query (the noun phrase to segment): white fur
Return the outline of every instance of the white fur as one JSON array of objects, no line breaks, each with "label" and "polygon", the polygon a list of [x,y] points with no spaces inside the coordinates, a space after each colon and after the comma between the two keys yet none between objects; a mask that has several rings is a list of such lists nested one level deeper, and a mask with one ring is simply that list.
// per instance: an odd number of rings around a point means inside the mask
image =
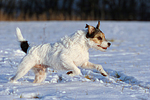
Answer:
[{"label": "white fur", "polygon": [[[80,66],[84,68],[94,68],[100,71],[103,75],[107,75],[107,74],[103,69],[101,65],[95,64],[89,62],[89,54],[88,50],[89,48],[93,48],[97,49],[98,48],[94,46],[97,45],[97,44],[89,39],[86,38],[86,36],[87,30],[79,30],[69,37],[67,36],[63,38],[58,42],[53,44],[44,44],[32,47],[29,49],[27,54],[22,60],[18,67],[17,73],[16,74],[12,79],[12,81],[16,81],[17,80],[26,74],[31,68],[34,70],[33,67],[36,65],[40,64],[45,65],[53,69],[58,70],[62,70],[71,71],[74,73],[68,74],[72,76],[81,74],[80,69],[77,67]],[[18,41],[23,40],[23,37],[20,37],[22,38]],[[19,33],[21,33],[20,31]]]},{"label": "white fur", "polygon": [[26,41],[23,37],[21,33],[21,31],[17,26],[16,30],[16,34],[19,41]]}]

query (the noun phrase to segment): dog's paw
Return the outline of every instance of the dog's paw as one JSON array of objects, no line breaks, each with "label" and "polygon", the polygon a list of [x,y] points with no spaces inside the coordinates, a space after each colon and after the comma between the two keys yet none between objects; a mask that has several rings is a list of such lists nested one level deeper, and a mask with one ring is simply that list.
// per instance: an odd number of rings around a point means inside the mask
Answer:
[{"label": "dog's paw", "polygon": [[68,71],[66,74],[68,75],[73,74],[73,71]]},{"label": "dog's paw", "polygon": [[72,71],[68,71],[66,74],[73,77],[74,76],[78,75],[82,75],[81,71],[79,69]]},{"label": "dog's paw", "polygon": [[10,80],[9,83],[20,83],[18,81],[14,80]]},{"label": "dog's paw", "polygon": [[76,74],[73,73],[73,71],[68,71],[66,74],[72,77],[76,75]]},{"label": "dog's paw", "polygon": [[107,76],[107,74],[101,65],[98,65],[97,69],[103,76]]},{"label": "dog's paw", "polygon": [[68,71],[66,74],[72,77],[76,75],[73,74],[73,71]]},{"label": "dog's paw", "polygon": [[105,73],[100,73],[104,76],[108,76],[107,75],[106,71]]}]

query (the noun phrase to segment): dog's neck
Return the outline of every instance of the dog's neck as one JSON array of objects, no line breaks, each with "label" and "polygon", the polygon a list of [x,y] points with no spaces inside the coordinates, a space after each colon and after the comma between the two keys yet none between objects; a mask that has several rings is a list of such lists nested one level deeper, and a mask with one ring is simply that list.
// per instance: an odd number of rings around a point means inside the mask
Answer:
[{"label": "dog's neck", "polygon": [[87,32],[88,34],[88,30],[79,30],[77,31],[76,31],[74,35],[72,35],[71,39],[76,42],[83,46],[84,48],[88,50],[88,49],[93,47],[90,46],[90,42],[92,42],[87,38],[86,37]]},{"label": "dog's neck", "polygon": [[72,37],[74,41],[76,41],[82,45],[88,50],[88,49],[93,47],[90,45],[94,42],[90,41],[91,40],[87,38],[86,35],[88,32],[88,30],[78,30]]}]

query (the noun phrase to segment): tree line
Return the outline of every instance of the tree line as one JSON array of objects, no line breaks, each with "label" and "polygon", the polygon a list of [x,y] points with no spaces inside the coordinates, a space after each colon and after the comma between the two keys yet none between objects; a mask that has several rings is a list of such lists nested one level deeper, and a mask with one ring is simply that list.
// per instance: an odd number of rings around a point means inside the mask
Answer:
[{"label": "tree line", "polygon": [[0,0],[0,20],[137,20],[150,21],[150,0]]}]

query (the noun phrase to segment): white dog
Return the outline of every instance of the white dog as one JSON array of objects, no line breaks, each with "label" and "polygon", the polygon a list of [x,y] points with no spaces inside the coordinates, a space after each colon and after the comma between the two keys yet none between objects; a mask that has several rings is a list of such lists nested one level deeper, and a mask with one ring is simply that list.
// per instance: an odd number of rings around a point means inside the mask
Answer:
[{"label": "white dog", "polygon": [[112,44],[108,42],[107,41],[103,32],[99,29],[100,25],[100,24],[99,20],[98,23],[96,27],[91,26],[86,24],[86,27],[84,27],[89,29],[85,30],[79,30],[69,37],[65,36],[67,37],[62,38],[59,42],[52,44],[44,44],[36,46],[30,47],[29,47],[28,43],[22,36],[21,32],[19,28],[16,29],[17,33],[18,40],[20,41],[22,50],[26,53],[27,53],[25,57],[22,60],[18,67],[18,68],[17,72],[15,76],[11,78],[12,83],[13,82],[24,76],[31,68],[33,70],[35,74],[35,78],[34,83],[39,83],[45,80],[46,76],[46,70],[48,67],[57,70],[64,70],[68,71],[67,74],[71,76],[80,75],[81,72],[78,66],[80,66],[83,68],[93,68],[98,70],[103,76],[107,76],[107,74],[103,69],[101,65],[91,63],[90,61],[89,63],[89,54],[88,49],[90,48],[94,48],[99,50],[104,51]]}]

